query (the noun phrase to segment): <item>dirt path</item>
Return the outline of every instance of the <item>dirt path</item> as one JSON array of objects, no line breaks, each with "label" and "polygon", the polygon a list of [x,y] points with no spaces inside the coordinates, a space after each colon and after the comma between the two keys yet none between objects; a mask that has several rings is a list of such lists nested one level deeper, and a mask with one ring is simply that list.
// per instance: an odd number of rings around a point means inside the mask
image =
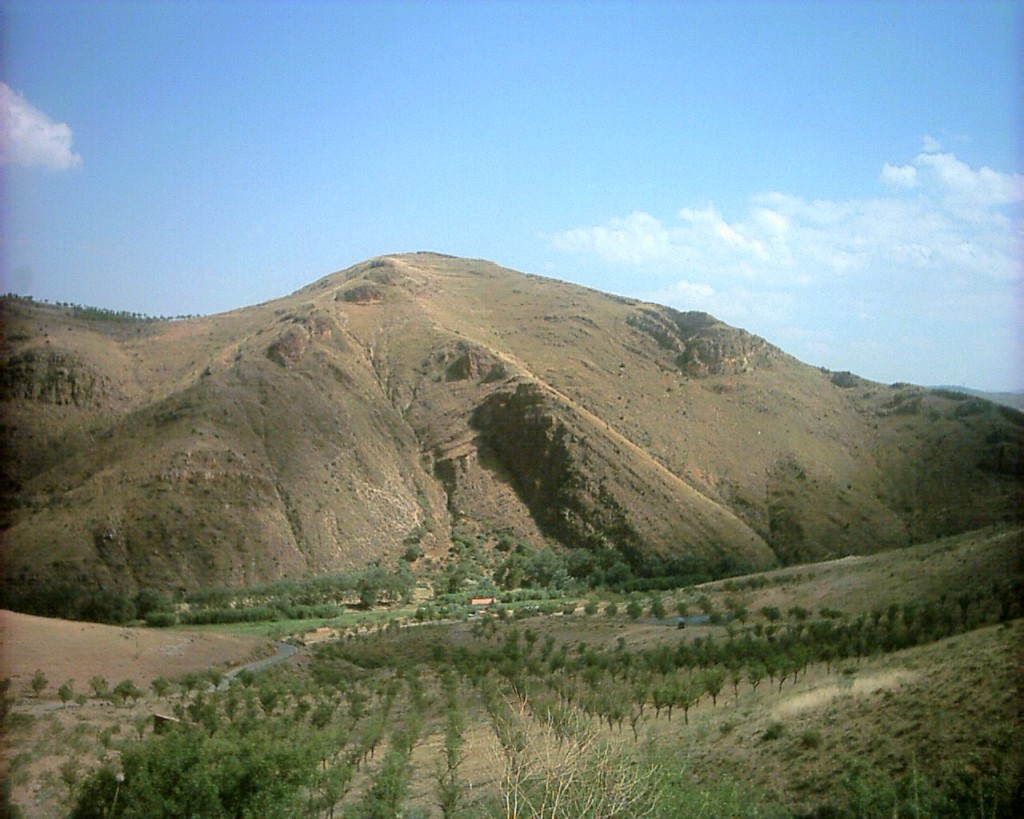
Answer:
[{"label": "dirt path", "polygon": [[219,687],[223,689],[227,688],[232,680],[244,671],[258,672],[266,668],[283,662],[296,654],[298,650],[295,646],[289,643],[279,641],[274,644],[276,650],[273,656],[253,661],[234,668],[227,672]]}]

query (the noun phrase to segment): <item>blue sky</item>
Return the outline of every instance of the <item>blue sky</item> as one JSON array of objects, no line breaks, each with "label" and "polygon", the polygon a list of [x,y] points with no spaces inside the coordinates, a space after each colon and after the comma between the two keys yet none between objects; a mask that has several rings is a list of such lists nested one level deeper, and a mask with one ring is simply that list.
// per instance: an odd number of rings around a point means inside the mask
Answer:
[{"label": "blue sky", "polygon": [[649,3],[459,2],[7,2],[3,2],[3,291],[162,315],[218,312],[284,295],[327,273],[379,254],[431,248],[688,309],[701,309],[757,333],[806,361],[878,380],[1022,389],[1022,309],[1021,42],[1024,22],[1021,3],[865,2]]}]

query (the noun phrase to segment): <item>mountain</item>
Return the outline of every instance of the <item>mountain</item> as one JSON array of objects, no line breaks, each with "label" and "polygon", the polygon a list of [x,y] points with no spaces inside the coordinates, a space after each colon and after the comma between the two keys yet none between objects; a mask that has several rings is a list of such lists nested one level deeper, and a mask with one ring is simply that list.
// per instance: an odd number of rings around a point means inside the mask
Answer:
[{"label": "mountain", "polygon": [[991,392],[976,390],[961,386],[950,385],[937,387],[934,389],[966,394],[972,397],[982,398],[1017,410],[1024,411],[1024,392]]},{"label": "mountain", "polygon": [[211,317],[150,321],[118,314],[4,298],[2,352],[4,578],[10,589],[57,582],[126,590],[234,585],[359,568],[374,560],[393,561],[415,542],[427,561],[443,562],[455,535],[469,535],[489,549],[503,537],[621,557],[638,574],[699,569],[718,574],[900,547],[1015,517],[1021,501],[1024,414],[977,398],[902,384],[888,386],[804,365],[763,339],[702,313],[680,312],[466,259],[423,253],[380,257],[326,277],[285,298]]}]

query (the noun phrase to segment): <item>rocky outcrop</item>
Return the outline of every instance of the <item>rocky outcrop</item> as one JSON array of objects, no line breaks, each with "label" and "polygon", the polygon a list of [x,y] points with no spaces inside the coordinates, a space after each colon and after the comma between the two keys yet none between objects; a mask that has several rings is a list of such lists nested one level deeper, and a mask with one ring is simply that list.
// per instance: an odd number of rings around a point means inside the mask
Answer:
[{"label": "rocky outcrop", "polygon": [[638,309],[626,320],[629,325],[654,339],[661,348],[673,354],[674,363],[682,371],[691,377],[702,377],[733,374],[751,371],[782,355],[781,351],[758,336],[722,323],[709,314],[701,312],[679,312],[670,308],[645,306]]},{"label": "rocky outcrop", "polygon": [[560,418],[557,403],[536,384],[520,383],[514,390],[493,393],[473,413],[471,423],[480,433],[482,443],[501,465],[542,531],[555,540],[589,549],[615,548],[636,560],[643,540],[619,504],[601,485],[590,480],[582,461],[586,456],[586,442]]},{"label": "rocky outcrop", "polygon": [[64,406],[84,407],[97,404],[109,393],[110,381],[93,371],[78,357],[70,353],[53,350],[29,349],[8,359],[0,371],[0,400],[28,400]]}]

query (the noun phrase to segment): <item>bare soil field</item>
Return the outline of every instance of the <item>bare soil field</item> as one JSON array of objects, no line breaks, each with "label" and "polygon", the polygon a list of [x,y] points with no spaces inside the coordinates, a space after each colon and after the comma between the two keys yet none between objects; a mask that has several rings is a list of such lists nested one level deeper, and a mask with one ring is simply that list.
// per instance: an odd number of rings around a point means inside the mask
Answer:
[{"label": "bare soil field", "polygon": [[173,678],[191,671],[202,671],[213,668],[224,670],[273,653],[272,645],[266,638],[208,632],[167,631],[122,627],[44,618],[0,610],[0,677],[10,678],[13,692],[23,694],[36,670],[41,670],[51,684],[42,696],[56,697],[56,687],[69,678],[77,679],[79,691],[93,675],[103,676],[113,684],[123,679],[131,679],[146,688],[153,679],[161,676]]},{"label": "bare soil field", "polygon": [[[148,691],[150,683],[158,677],[173,679],[188,673],[217,669],[223,671],[272,654],[274,645],[264,637],[207,632],[131,628],[45,618],[2,610],[0,614],[0,677],[11,679],[11,692],[17,704],[2,747],[5,775],[10,775],[10,794],[26,818],[35,819],[64,815],[69,803],[67,782],[76,781],[106,756],[111,739],[150,727],[153,713],[168,712],[171,706]],[[116,707],[110,703],[90,698],[87,703],[60,705],[56,689],[66,680],[74,680],[74,692],[83,694],[89,691],[88,682],[94,676],[104,677],[112,686],[128,678],[147,692],[133,707]],[[47,678],[47,685],[38,698],[33,696],[29,684],[37,669]]]}]

